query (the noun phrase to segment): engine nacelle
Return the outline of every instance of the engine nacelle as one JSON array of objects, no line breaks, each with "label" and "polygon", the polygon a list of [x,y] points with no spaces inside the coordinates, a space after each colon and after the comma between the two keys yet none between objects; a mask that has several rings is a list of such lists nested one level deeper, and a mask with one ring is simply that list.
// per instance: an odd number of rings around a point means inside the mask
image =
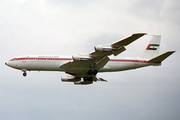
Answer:
[{"label": "engine nacelle", "polygon": [[95,51],[101,51],[110,52],[118,50],[118,48],[114,48],[110,46],[107,46],[99,45],[94,47]]},{"label": "engine nacelle", "polygon": [[61,77],[62,82],[76,82],[81,80],[81,78],[77,78],[77,77],[69,75],[65,75]]},{"label": "engine nacelle", "polygon": [[76,55],[73,55],[72,57],[74,61],[84,61],[93,60],[95,59],[89,56]]},{"label": "engine nacelle", "polygon": [[92,84],[94,82],[92,81],[85,81],[87,82],[83,81],[77,81],[79,82],[74,82],[75,85],[85,85]]}]

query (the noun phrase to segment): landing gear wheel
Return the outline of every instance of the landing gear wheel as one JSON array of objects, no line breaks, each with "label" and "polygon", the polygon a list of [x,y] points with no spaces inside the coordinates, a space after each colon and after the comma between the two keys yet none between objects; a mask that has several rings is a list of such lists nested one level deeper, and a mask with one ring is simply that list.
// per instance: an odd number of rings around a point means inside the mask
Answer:
[{"label": "landing gear wheel", "polygon": [[91,77],[89,77],[89,81],[91,81],[92,83],[93,79],[92,77]]},{"label": "landing gear wheel", "polygon": [[93,71],[93,75],[95,75],[99,72],[96,70],[95,70]]},{"label": "landing gear wheel", "polygon": [[93,71],[91,70],[89,70],[88,73],[88,75],[92,75]]},{"label": "landing gear wheel", "polygon": [[83,78],[84,82],[88,81],[88,77],[85,77]]},{"label": "landing gear wheel", "polygon": [[25,71],[23,74],[24,78],[27,74]]}]

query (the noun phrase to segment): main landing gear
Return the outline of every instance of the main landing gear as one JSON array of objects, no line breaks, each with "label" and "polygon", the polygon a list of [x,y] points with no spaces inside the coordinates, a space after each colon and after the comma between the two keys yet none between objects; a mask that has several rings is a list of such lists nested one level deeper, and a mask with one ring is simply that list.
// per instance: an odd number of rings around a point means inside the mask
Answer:
[{"label": "main landing gear", "polygon": [[93,81],[93,77],[85,77],[83,78],[84,82],[91,81],[92,82]]},{"label": "main landing gear", "polygon": [[87,72],[87,76],[91,76],[89,77],[85,77],[83,78],[84,82],[90,81],[91,83],[93,80],[93,76],[96,76],[98,72],[97,70],[90,70]]},{"label": "main landing gear", "polygon": [[99,72],[96,70],[92,71],[94,70],[89,70],[88,73],[88,75],[95,75]]}]

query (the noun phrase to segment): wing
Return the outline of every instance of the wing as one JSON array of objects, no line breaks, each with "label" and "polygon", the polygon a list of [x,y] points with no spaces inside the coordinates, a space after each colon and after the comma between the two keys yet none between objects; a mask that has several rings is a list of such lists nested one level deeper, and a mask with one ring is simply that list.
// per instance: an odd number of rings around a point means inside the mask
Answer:
[{"label": "wing", "polygon": [[147,34],[145,33],[136,33],[138,34],[134,34],[129,37],[125,38],[126,39],[119,40],[111,44],[108,44],[95,46],[95,52],[92,52],[90,55],[93,57],[99,56],[103,56],[108,55],[106,56],[112,55],[112,54],[116,56],[117,55],[126,50],[124,46],[126,46],[138,39],[143,36]]},{"label": "wing", "polygon": [[60,65],[60,68],[63,69],[68,73],[75,76],[79,77],[83,77],[86,75],[87,71],[91,69],[96,70],[98,71],[99,69],[104,67],[109,60],[109,58],[108,56],[112,55],[112,54],[116,56],[117,55],[121,53],[126,50],[125,47],[126,46],[133,42],[139,38],[147,34],[145,33],[136,33],[138,34],[134,34],[129,37],[126,38],[118,41],[111,44],[99,45],[94,47],[95,49],[96,50],[92,52],[87,54],[81,55],[72,55],[73,61],[66,63],[62,65]]}]

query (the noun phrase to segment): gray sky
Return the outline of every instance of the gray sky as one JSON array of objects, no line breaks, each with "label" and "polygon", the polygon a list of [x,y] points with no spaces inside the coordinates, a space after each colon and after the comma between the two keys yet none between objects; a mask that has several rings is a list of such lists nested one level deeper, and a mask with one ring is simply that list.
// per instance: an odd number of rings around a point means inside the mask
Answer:
[{"label": "gray sky", "polygon": [[[57,120],[61,119],[70,120],[74,119],[79,120],[101,120],[99,119],[110,120],[120,119],[129,120],[180,120],[180,87],[179,60],[180,56],[179,51],[180,26],[179,7],[180,2],[177,0],[161,0],[157,1],[153,0],[150,1],[146,0],[115,0],[111,1],[107,0],[93,0],[89,1],[85,0],[25,0],[1,0],[0,9],[0,58],[0,119],[5,120]],[[144,32],[151,35],[155,34],[162,35],[161,48],[161,52],[169,50],[176,50],[176,52],[166,60],[163,63],[161,67],[150,67],[122,72],[110,73],[102,73],[97,75],[106,79],[110,82],[98,82],[91,85],[83,86],[76,86],[72,83],[63,83],[60,78],[65,73],[53,72],[29,72],[26,78],[22,77],[22,72],[17,70],[12,69],[4,65],[5,61],[20,55],[31,55],[35,54],[50,55],[70,55],[80,53],[84,53],[92,51],[95,45],[110,43],[138,32]],[[141,53],[149,41],[151,36],[146,36],[131,44],[124,53],[118,56],[136,56]]]}]

